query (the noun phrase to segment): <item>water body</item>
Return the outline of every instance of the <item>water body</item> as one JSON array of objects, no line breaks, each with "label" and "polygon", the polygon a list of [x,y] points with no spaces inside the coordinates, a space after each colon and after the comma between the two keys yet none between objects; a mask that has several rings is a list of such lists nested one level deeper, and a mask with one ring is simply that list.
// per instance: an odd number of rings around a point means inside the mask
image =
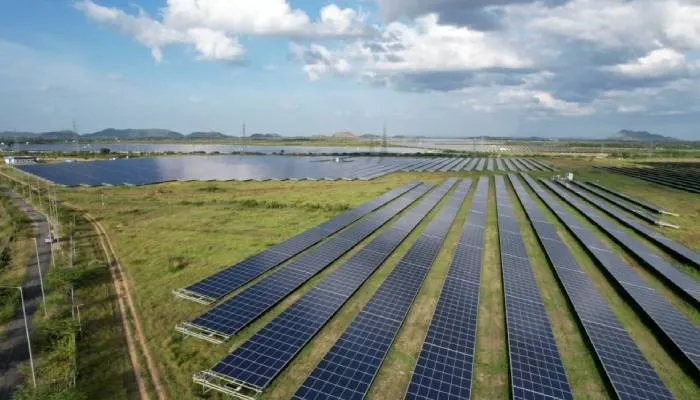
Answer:
[{"label": "water body", "polygon": [[[186,153],[202,152],[207,153],[232,153],[241,152],[243,148],[241,145],[213,144],[195,144],[173,143],[168,144],[146,143],[102,143],[86,144],[64,143],[49,143],[45,144],[16,144],[13,149],[20,151],[39,152],[74,152],[79,151],[98,152],[103,148],[108,148],[112,152],[123,153],[130,152],[163,153],[167,152]],[[283,152],[288,153],[310,153],[314,154],[333,153],[380,152],[382,147],[327,146],[323,147],[307,146],[246,146],[246,152],[270,154]],[[398,154],[406,154],[432,151],[420,148],[398,147],[387,147],[388,152]]]}]

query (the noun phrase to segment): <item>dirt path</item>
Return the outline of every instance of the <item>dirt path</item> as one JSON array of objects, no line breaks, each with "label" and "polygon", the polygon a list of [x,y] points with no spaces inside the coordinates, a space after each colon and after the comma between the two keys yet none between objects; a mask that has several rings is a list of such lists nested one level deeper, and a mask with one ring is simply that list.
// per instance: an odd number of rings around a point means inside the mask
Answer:
[{"label": "dirt path", "polygon": [[[18,308],[13,319],[7,326],[6,333],[0,342],[0,400],[6,400],[11,398],[14,391],[23,381],[23,377],[19,370],[20,364],[29,362],[29,356],[22,310]],[[44,243],[44,239],[49,233],[49,225],[45,216],[34,209],[27,203],[13,192],[7,190],[6,193],[18,208],[22,210],[31,221],[37,243],[42,274],[47,274],[51,263],[51,251],[50,244]],[[40,282],[36,256],[32,250],[32,256],[29,260],[25,270],[25,277],[22,285],[30,333],[32,333],[32,319],[39,308],[41,300]]]},{"label": "dirt path", "polygon": [[[148,392],[141,371],[136,345],[137,343],[146,362],[146,369],[151,379],[156,396],[160,400],[165,400],[167,397],[161,383],[161,378],[154,361],[146,344],[145,336],[134,304],[127,278],[118,260],[113,246],[103,226],[93,217],[87,213],[82,213],[92,225],[99,237],[101,246],[107,258],[118,299],[118,304],[123,325],[126,333],[128,350],[142,399],[148,399]],[[64,202],[63,205],[76,209],[75,207]],[[132,329],[128,316],[130,316],[134,329]]]}]

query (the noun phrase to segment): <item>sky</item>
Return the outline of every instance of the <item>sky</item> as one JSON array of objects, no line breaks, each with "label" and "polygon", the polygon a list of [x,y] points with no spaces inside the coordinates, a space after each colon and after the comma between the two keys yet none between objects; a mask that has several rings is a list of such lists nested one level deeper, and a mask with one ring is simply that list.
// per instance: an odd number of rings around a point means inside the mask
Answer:
[{"label": "sky", "polygon": [[214,130],[237,135],[244,120],[250,132],[275,132],[285,135],[329,134],[334,132],[379,133],[385,120],[389,133],[446,137],[479,136],[606,137],[621,129],[638,129],[686,139],[700,140],[700,0],[165,0],[34,0],[3,2],[0,18],[0,130],[41,131],[71,129],[74,120],[81,134],[107,128],[162,128],[185,132]]}]

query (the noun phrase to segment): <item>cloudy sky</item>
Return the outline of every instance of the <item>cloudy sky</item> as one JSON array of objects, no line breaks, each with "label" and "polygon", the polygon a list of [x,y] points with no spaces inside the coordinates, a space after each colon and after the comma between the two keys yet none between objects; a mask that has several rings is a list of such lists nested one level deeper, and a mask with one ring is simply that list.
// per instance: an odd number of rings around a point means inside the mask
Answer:
[{"label": "cloudy sky", "polygon": [[70,128],[74,118],[82,132],[111,127],[158,127],[181,131],[218,130],[236,135],[244,119],[252,131],[297,135],[340,131],[379,132],[385,119],[391,134],[419,134],[433,136],[476,136],[481,135],[571,137],[604,137],[622,128],[641,129],[688,139],[700,139],[700,0],[139,0],[34,0],[4,2],[0,20],[0,130],[49,130]]}]

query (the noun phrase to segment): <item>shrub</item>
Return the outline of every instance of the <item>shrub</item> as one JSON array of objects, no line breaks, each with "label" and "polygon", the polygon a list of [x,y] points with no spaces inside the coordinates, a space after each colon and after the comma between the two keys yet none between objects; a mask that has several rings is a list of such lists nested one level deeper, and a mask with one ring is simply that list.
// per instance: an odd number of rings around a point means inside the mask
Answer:
[{"label": "shrub", "polygon": [[172,256],[168,258],[168,271],[171,272],[175,272],[180,271],[187,267],[189,263],[187,259],[185,257],[181,256]]}]

